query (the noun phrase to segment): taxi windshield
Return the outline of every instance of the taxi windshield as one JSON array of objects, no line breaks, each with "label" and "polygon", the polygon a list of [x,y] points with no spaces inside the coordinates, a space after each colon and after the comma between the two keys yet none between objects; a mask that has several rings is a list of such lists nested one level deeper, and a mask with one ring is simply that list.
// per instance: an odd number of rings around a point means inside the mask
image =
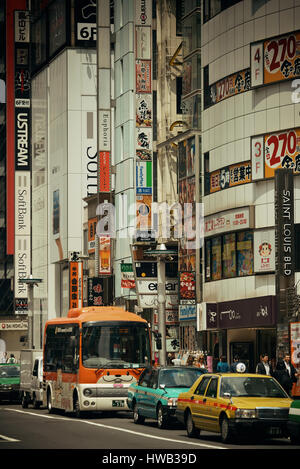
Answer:
[{"label": "taxi windshield", "polygon": [[168,388],[190,388],[203,372],[204,371],[196,367],[195,369],[187,368],[178,369],[174,368],[176,369],[161,370],[159,381],[159,385],[164,385]]},{"label": "taxi windshield", "polygon": [[5,365],[1,366],[0,364],[0,378],[6,378],[19,377],[20,375],[20,368],[17,366],[13,366]]},{"label": "taxi windshield", "polygon": [[221,377],[220,393],[220,397],[226,397],[225,394],[229,394],[233,397],[254,397],[277,398],[288,398],[288,396],[285,392],[280,386],[277,381],[272,378],[251,377],[243,376],[237,377]]}]

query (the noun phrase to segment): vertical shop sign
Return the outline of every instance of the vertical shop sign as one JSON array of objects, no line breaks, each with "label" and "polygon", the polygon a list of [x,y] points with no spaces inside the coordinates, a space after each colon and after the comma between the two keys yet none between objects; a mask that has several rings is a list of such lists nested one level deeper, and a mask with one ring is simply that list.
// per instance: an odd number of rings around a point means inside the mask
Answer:
[{"label": "vertical shop sign", "polygon": [[93,278],[88,278],[88,306],[102,306],[104,305],[103,298],[104,292],[103,283],[103,279],[96,277],[91,277]]},{"label": "vertical shop sign", "polygon": [[30,139],[31,103],[30,99],[31,95],[30,62],[29,58],[30,52],[29,46],[30,32],[29,11],[14,11],[14,37],[15,41],[14,48],[14,111],[15,133],[14,137],[15,145],[15,221],[15,255],[14,259],[15,267],[15,312],[26,312],[28,305],[28,296],[27,285],[20,282],[21,279],[28,278],[31,272],[31,236],[30,224],[31,202],[31,143]]},{"label": "vertical shop sign", "polygon": [[69,298],[70,308],[78,308],[82,307],[82,262],[74,261],[75,262],[70,262],[69,266],[70,272],[70,289]]},{"label": "vertical shop sign", "polygon": [[100,249],[99,254],[99,274],[102,275],[110,275],[111,273],[111,240],[109,236],[102,236],[100,237],[99,238],[99,245]]}]

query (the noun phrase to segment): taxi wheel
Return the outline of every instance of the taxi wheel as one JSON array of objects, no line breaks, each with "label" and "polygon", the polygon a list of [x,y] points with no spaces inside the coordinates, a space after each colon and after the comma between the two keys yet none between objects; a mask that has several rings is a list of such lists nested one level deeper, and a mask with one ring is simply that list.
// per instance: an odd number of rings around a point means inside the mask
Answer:
[{"label": "taxi wheel", "polygon": [[157,416],[158,428],[163,429],[164,429],[167,427],[168,423],[167,417],[165,415],[161,404],[159,404],[157,411]]},{"label": "taxi wheel", "polygon": [[138,409],[136,401],[134,404],[133,411],[133,415],[134,423],[136,424],[140,424],[144,423],[145,417],[144,417],[140,415]]},{"label": "taxi wheel", "polygon": [[189,410],[186,419],[186,429],[188,437],[194,438],[192,437],[198,437],[200,434],[200,430],[196,428],[193,421],[192,416],[190,411]]},{"label": "taxi wheel", "polygon": [[221,421],[220,428],[221,426],[221,439],[223,443],[228,443],[232,438],[232,431],[229,425],[229,421],[227,417],[225,416],[224,416]]}]

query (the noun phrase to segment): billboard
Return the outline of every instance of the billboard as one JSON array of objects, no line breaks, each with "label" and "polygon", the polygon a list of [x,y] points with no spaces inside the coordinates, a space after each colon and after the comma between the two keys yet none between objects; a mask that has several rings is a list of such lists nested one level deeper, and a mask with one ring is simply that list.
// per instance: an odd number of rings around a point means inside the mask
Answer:
[{"label": "billboard", "polygon": [[300,30],[282,35],[262,41],[251,44],[251,87],[255,87],[288,80],[299,77],[300,73]]}]

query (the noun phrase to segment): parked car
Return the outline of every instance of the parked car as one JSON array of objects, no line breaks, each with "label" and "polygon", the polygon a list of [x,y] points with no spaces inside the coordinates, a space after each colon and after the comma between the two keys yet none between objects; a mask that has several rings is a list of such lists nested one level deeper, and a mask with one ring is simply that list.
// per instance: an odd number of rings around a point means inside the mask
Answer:
[{"label": "parked car", "polygon": [[43,402],[43,363],[42,350],[34,349],[26,349],[21,351],[20,362],[20,392],[23,408],[27,408],[29,404],[32,404],[34,408],[39,408]]},{"label": "parked car", "polygon": [[197,378],[206,372],[206,370],[194,367],[181,366],[168,366],[170,367],[152,368],[146,369],[142,374],[138,382],[130,386],[128,390],[128,406],[133,412],[133,416],[135,424],[143,423],[146,418],[156,419],[159,428],[166,428],[171,421],[176,419],[175,414],[177,403],[177,397],[181,392],[190,388]]},{"label": "parked car", "polygon": [[13,401],[15,400],[20,401],[20,364],[12,364],[6,363],[8,364],[0,364],[0,400],[6,400]]},{"label": "parked car", "polygon": [[294,400],[291,404],[289,411],[288,428],[290,436],[291,442],[293,444],[295,444],[300,445],[300,400]]},{"label": "parked car", "polygon": [[287,427],[289,410],[292,401],[276,380],[270,376],[253,374],[215,373],[217,374],[207,374],[199,378],[193,385],[190,390],[179,395],[176,413],[178,419],[185,424],[188,437],[198,436],[202,430],[220,433],[223,442],[227,442],[238,436],[249,433],[261,436],[289,436]]}]

